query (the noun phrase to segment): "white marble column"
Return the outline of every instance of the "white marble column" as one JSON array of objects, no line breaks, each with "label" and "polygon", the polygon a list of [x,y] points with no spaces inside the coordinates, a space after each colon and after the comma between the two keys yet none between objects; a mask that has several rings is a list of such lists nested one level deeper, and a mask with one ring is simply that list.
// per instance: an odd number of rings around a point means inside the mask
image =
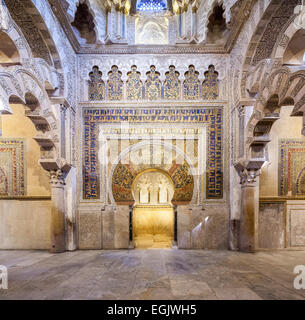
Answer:
[{"label": "white marble column", "polygon": [[229,228],[229,246],[230,250],[235,251],[239,250],[238,246],[239,236],[240,221],[241,211],[241,191],[240,178],[237,172],[234,167],[230,167],[230,206],[231,208]]},{"label": "white marble column", "polygon": [[66,246],[66,250],[72,251],[77,249],[77,235],[76,214],[76,202],[77,204],[76,195],[76,186],[77,182],[76,173],[76,168],[72,167],[65,179],[65,220]]},{"label": "white marble column", "polygon": [[49,171],[49,175],[51,188],[51,197],[52,201],[51,216],[51,245],[50,252],[57,253],[64,252],[66,248],[65,247],[65,201],[64,190],[65,182],[63,172],[60,170]]}]

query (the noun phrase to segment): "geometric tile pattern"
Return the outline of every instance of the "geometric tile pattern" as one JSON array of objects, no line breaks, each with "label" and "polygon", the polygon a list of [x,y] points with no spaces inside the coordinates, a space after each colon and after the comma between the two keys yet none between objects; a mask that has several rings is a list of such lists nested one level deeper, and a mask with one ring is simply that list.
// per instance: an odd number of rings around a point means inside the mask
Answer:
[{"label": "geometric tile pattern", "polygon": [[279,143],[279,170],[278,175],[279,185],[278,187],[280,196],[285,196],[289,194],[294,196],[298,194],[304,195],[304,189],[305,189],[303,184],[305,181],[303,177],[305,165],[305,139],[281,139]]}]

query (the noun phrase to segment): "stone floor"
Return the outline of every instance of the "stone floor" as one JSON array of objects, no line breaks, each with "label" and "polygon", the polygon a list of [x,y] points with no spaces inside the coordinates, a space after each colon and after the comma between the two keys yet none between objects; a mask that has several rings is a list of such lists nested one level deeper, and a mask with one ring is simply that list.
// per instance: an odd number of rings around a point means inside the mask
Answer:
[{"label": "stone floor", "polygon": [[305,251],[289,251],[261,252],[254,254],[243,254],[238,252],[222,251],[202,251],[166,249],[153,249],[151,250],[93,251],[82,251],[68,252],[56,255],[41,251],[0,251],[0,265],[8,266],[9,286],[8,290],[0,290],[0,300],[5,299],[248,299],[305,299],[305,290],[294,290],[293,285],[294,276],[293,271],[295,266],[301,264],[305,265]]}]

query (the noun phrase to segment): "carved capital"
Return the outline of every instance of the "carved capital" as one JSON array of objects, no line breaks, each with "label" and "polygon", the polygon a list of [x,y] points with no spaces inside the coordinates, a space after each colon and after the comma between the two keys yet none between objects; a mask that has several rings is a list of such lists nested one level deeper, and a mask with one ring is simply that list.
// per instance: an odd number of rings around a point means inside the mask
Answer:
[{"label": "carved capital", "polygon": [[261,171],[262,170],[251,170],[245,169],[239,172],[240,180],[240,184],[243,185],[251,185],[255,183],[256,182],[256,178],[260,175]]},{"label": "carved capital", "polygon": [[48,177],[50,178],[50,182],[51,186],[56,187],[64,186],[65,184],[65,179],[63,171],[59,169],[60,170],[52,170],[47,173]]},{"label": "carved capital", "polygon": [[256,182],[256,178],[261,174],[261,167],[263,163],[260,161],[256,161],[255,159],[251,160],[252,159],[248,160],[242,159],[240,161],[235,164],[234,165],[235,168],[240,178],[240,184],[243,185],[252,185]]}]

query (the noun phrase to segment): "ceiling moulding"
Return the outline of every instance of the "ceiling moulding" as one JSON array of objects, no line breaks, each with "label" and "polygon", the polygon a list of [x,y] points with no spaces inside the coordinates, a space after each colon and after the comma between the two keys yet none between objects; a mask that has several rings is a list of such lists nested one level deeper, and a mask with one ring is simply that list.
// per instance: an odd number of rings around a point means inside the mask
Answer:
[{"label": "ceiling moulding", "polygon": [[69,3],[65,0],[48,0],[51,6],[53,12],[57,18],[68,38],[75,52],[81,54],[154,54],[158,53],[167,54],[223,54],[230,53],[235,43],[244,24],[247,20],[256,1],[257,0],[237,0],[231,8],[232,17],[228,27],[230,31],[227,41],[224,45],[206,44],[198,45],[180,44],[173,46],[160,46],[152,45],[148,46],[142,45],[124,45],[114,44],[110,45],[100,44],[80,44],[71,26],[71,17],[68,13]]}]

